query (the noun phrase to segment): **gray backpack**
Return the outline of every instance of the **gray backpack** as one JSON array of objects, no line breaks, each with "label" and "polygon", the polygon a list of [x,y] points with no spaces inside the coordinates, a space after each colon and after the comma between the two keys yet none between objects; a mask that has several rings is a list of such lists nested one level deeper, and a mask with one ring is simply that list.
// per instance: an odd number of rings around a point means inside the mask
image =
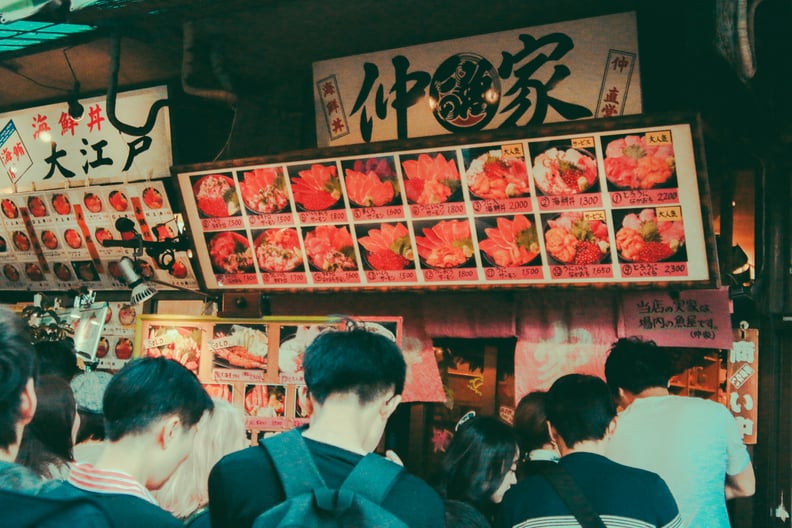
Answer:
[{"label": "gray backpack", "polygon": [[260,514],[253,524],[253,528],[299,528],[347,527],[407,528],[406,524],[392,513],[381,506],[403,469],[399,466],[375,454],[366,455],[354,468],[338,490],[328,488],[319,472],[299,430],[295,429],[260,441],[260,445],[269,452],[286,494],[286,501]]}]

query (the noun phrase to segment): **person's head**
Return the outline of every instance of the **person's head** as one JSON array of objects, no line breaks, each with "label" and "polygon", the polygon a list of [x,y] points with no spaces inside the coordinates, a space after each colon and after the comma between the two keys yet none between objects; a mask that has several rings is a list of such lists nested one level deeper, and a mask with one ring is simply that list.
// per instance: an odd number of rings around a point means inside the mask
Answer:
[{"label": "person's head", "polygon": [[16,314],[5,308],[0,308],[0,459],[7,461],[14,461],[24,426],[32,420],[36,406],[36,397],[34,383],[37,371],[36,356],[26,326]]},{"label": "person's head", "polygon": [[468,502],[485,512],[491,511],[493,504],[500,503],[506,490],[517,481],[515,474],[519,451],[515,434],[511,427],[494,417],[480,416],[471,419],[460,425],[449,446],[441,463],[439,484],[438,489],[443,498]]},{"label": "person's head", "polygon": [[105,438],[102,400],[107,385],[112,378],[110,373],[99,371],[91,371],[78,375],[71,380],[71,385],[77,405],[77,409],[80,420],[80,424],[75,442],[77,444],[89,440],[101,440]]},{"label": "person's head", "polygon": [[77,362],[77,356],[71,339],[56,341],[39,341],[34,345],[38,359],[38,373],[40,376],[49,375],[58,376],[64,379],[68,382],[76,375],[80,372]]},{"label": "person's head", "polygon": [[312,421],[324,413],[323,409],[331,403],[335,404],[341,402],[350,403],[361,410],[360,416],[370,420],[369,429],[363,442],[365,447],[373,449],[379,441],[387,421],[401,400],[406,374],[406,365],[402,352],[394,341],[382,335],[361,329],[355,329],[348,331],[328,331],[317,336],[307,348],[303,360],[305,382],[314,410]]},{"label": "person's head", "polygon": [[213,398],[214,408],[212,412],[205,414],[198,424],[192,451],[185,461],[180,465],[163,486],[155,492],[155,497],[160,505],[177,517],[184,519],[200,508],[208,503],[208,477],[213,466],[225,455],[244,448],[247,444],[244,412],[222,398]]},{"label": "person's head", "polygon": [[159,357],[132,360],[114,375],[108,384],[103,399],[106,439],[112,443],[124,441],[141,444],[150,444],[154,449],[146,459],[152,471],[144,484],[150,489],[158,489],[186,457],[192,446],[196,425],[204,413],[213,409],[213,402],[195,375],[176,361]]},{"label": "person's head", "polygon": [[669,354],[658,347],[653,341],[643,340],[637,337],[631,337],[620,339],[611,346],[605,365],[605,374],[608,385],[616,398],[622,400],[628,391],[628,398],[639,394],[647,389],[658,387],[666,388],[672,373],[672,362]]},{"label": "person's head", "polygon": [[446,526],[457,528],[491,528],[491,523],[484,515],[473,506],[465,502],[457,500],[444,500]]},{"label": "person's head", "polygon": [[35,415],[24,431],[17,458],[17,462],[29,468],[41,476],[48,479],[54,477],[50,466],[61,467],[73,460],[73,448],[76,431],[76,404],[70,385],[63,379],[57,376],[48,375],[39,377],[36,383],[37,407]]},{"label": "person's head", "polygon": [[546,391],[536,391],[527,394],[521,398],[515,410],[513,426],[520,446],[521,453],[526,456],[533,450],[545,448],[551,443],[547,426],[547,420],[545,410],[545,403]]},{"label": "person's head", "polygon": [[605,438],[606,434],[615,426],[616,406],[607,384],[599,377],[580,374],[568,374],[555,381],[546,394],[545,408],[551,436],[557,441],[562,456],[582,442],[591,441],[597,442]]}]

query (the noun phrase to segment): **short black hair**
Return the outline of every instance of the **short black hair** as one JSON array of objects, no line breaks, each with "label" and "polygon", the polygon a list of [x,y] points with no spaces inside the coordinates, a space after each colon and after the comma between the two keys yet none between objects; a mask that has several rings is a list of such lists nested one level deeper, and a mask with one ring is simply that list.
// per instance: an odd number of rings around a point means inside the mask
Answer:
[{"label": "short black hair", "polygon": [[491,497],[496,492],[511,469],[518,451],[517,438],[512,428],[495,417],[487,416],[477,416],[460,425],[447,449],[441,463],[437,489],[443,498],[467,502],[473,505],[482,512],[489,513],[492,508]]},{"label": "short black hair", "polygon": [[321,334],[307,347],[303,361],[305,383],[312,398],[321,405],[330,394],[354,392],[362,404],[368,403],[384,392],[392,389],[395,394],[402,394],[406,375],[406,365],[402,352],[394,341],[385,336],[362,329],[353,329],[348,331],[328,331]]},{"label": "short black hair", "polygon": [[70,338],[58,341],[40,341],[34,344],[38,360],[38,373],[40,376],[51,375],[57,376],[70,382],[80,370],[77,364],[77,357],[73,342]]},{"label": "short black hair", "polygon": [[103,399],[106,438],[112,442],[128,435],[142,433],[157,420],[172,415],[177,415],[185,428],[195,425],[206,411],[211,411],[214,406],[210,397],[195,375],[179,363],[169,359],[159,357],[134,359],[115,374],[108,384]]},{"label": "short black hair", "polygon": [[603,438],[610,423],[616,415],[616,404],[606,383],[599,377],[580,374],[570,374],[561,377],[553,383],[546,396],[545,408],[548,420],[556,430],[567,446],[571,448],[579,442],[589,440],[599,440]]},{"label": "short black hair", "polygon": [[491,528],[491,523],[484,515],[473,506],[465,502],[457,500],[444,500],[446,526],[457,528]]},{"label": "short black hair", "polygon": [[26,325],[17,314],[5,308],[0,308],[0,448],[6,449],[17,441],[16,428],[19,418],[21,395],[29,379],[36,379],[37,369],[36,357]]},{"label": "short black hair", "polygon": [[513,426],[518,439],[522,455],[526,456],[535,449],[540,449],[551,441],[548,429],[545,408],[546,391],[534,391],[523,396],[515,409]]},{"label": "short black hair", "polygon": [[658,347],[654,341],[642,339],[638,337],[629,337],[620,339],[612,344],[605,365],[605,376],[613,394],[617,395],[620,388],[628,391],[634,394],[638,394],[649,388],[658,387],[667,387],[673,368],[671,356],[664,350]]}]

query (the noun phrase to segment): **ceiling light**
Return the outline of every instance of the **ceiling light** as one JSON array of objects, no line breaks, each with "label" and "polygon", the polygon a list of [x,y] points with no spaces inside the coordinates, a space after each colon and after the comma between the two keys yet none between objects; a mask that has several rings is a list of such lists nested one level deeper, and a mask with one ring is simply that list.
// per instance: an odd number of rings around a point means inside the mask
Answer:
[{"label": "ceiling light", "polygon": [[157,292],[156,288],[146,282],[142,276],[136,270],[134,261],[128,257],[123,257],[118,264],[124,280],[131,289],[131,304],[135,305],[140,304],[152,298]]}]

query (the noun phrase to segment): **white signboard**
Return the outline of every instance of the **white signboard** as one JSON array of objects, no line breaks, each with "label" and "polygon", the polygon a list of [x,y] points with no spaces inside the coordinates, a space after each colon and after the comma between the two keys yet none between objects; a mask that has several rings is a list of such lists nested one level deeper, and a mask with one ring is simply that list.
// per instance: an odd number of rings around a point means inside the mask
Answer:
[{"label": "white signboard", "polygon": [[[23,191],[60,188],[98,183],[115,183],[168,177],[172,159],[168,108],[161,109],[151,130],[139,136],[132,136],[122,133],[110,123],[105,106],[105,96],[80,100],[84,108],[84,115],[79,121],[70,117],[66,101],[59,103],[0,114],[0,192]],[[117,94],[116,115],[123,123],[142,127],[154,102],[168,97],[166,87],[155,87]]]},{"label": "white signboard", "polygon": [[617,14],[390,50],[318,62],[313,65],[314,95],[318,146],[322,147],[530,125],[595,117],[606,117],[642,113],[636,19],[634,12]]}]

